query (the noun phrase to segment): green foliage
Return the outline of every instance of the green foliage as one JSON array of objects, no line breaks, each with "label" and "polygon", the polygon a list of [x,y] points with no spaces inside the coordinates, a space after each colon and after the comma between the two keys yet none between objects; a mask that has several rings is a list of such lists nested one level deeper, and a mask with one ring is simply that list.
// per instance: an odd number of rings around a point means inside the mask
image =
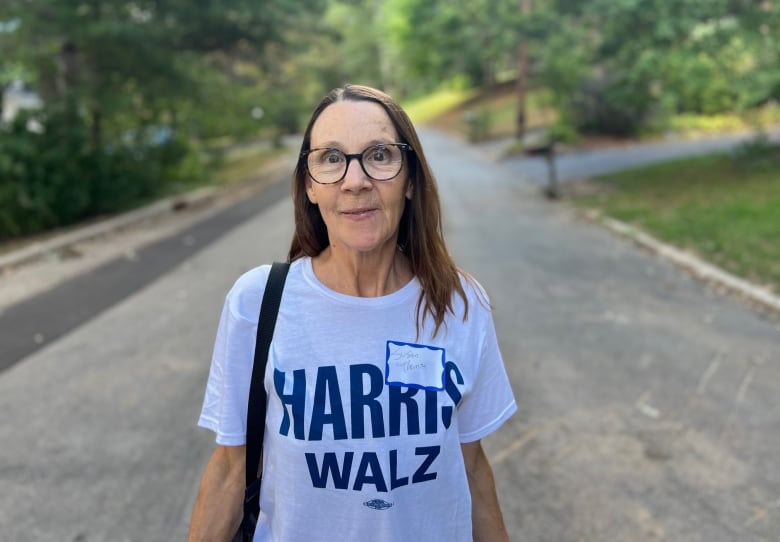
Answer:
[{"label": "green foliage", "polygon": [[[284,54],[266,55],[269,49],[281,50],[281,46],[319,16],[326,0],[234,0],[204,0],[194,3],[187,0],[93,0],[85,3],[66,0],[4,0],[0,5],[0,22],[15,21],[13,25],[3,24],[0,34],[0,89],[13,77],[23,76],[42,95],[47,115],[39,118],[45,129],[40,135],[26,130],[24,117],[10,127],[0,127],[0,197],[2,201],[0,236],[14,235],[69,223],[96,214],[112,212],[167,191],[171,183],[203,178],[206,165],[197,149],[201,141],[227,135],[235,140],[265,134],[271,137],[297,129],[300,101],[289,78],[279,78],[286,87],[267,82],[286,58]],[[138,135],[161,129],[172,131],[174,139],[154,144]],[[251,112],[261,107],[266,113],[263,119],[253,118]]]},{"label": "green foliage", "polygon": [[620,135],[634,134],[672,114],[680,113],[714,114],[752,107],[777,98],[780,89],[780,42],[771,30],[780,24],[780,7],[771,2],[731,2],[727,0],[705,0],[694,2],[683,0],[592,0],[580,2],[560,1],[538,4],[527,24],[535,28],[529,35],[533,40],[537,82],[554,91],[556,104],[568,121],[579,130]]},{"label": "green foliage", "polygon": [[0,132],[0,239],[37,232],[74,223],[88,217],[124,210],[165,192],[169,182],[177,178],[185,157],[189,156],[187,146],[174,139],[154,145],[140,144],[95,148],[92,144],[89,126],[71,102],[59,108],[50,107],[40,113],[19,115],[12,124]]},{"label": "green foliage", "polygon": [[478,142],[487,138],[490,134],[492,122],[492,117],[490,111],[484,108],[474,110],[468,110],[463,113],[462,119],[466,126],[468,138],[470,142]]},{"label": "green foliage", "polygon": [[60,130],[38,134],[27,130],[27,122],[33,120],[27,115],[19,115],[8,131],[0,132],[0,237],[15,235],[36,231],[82,218],[89,205],[91,186],[89,181],[73,186],[68,182],[72,176],[93,170],[95,164],[86,147],[87,135],[83,126],[70,124]]},{"label": "green foliage", "polygon": [[[16,126],[3,132],[3,172],[13,171],[14,188],[2,178],[4,203],[38,210],[39,218],[51,212],[50,194],[84,174],[85,164],[116,181],[104,186],[92,179],[88,193],[77,189],[57,202],[58,216],[75,217],[118,207],[123,200],[150,197],[165,183],[204,177],[205,169],[199,146],[261,138],[275,140],[298,129],[312,106],[330,88],[352,82],[378,86],[403,99],[444,89],[464,91],[505,81],[517,74],[519,44],[529,45],[532,92],[548,88],[555,111],[553,133],[568,140],[581,131],[628,135],[662,127],[671,115],[709,115],[748,110],[780,99],[780,5],[775,1],[712,0],[534,0],[530,13],[523,13],[524,0],[245,0],[137,0],[89,0],[3,0],[0,4],[0,87],[19,76],[38,89],[49,109],[46,134],[32,135]],[[515,109],[481,111],[477,104],[469,105],[477,114],[473,130],[505,133]],[[127,139],[128,133],[142,133],[150,127],[169,127],[177,137],[162,148]],[[57,110],[78,111],[78,122],[68,127],[54,127]],[[94,149],[112,149],[110,159]],[[42,224],[71,219],[49,217]],[[33,164],[33,155],[44,157],[41,165]],[[46,138],[54,149],[46,150],[41,142]],[[463,129],[461,117],[453,120]]]},{"label": "green foliage", "polygon": [[559,121],[551,124],[548,130],[547,136],[550,142],[555,143],[572,144],[577,142],[579,138],[578,132],[570,125],[564,122]]},{"label": "green foliage", "polygon": [[405,81],[405,90],[412,94],[429,91],[440,87],[442,82],[464,77],[471,86],[490,85],[496,81],[499,73],[515,67],[520,19],[516,0],[475,0],[467,2],[460,0],[390,0],[383,4],[382,33],[387,37],[390,62],[395,68],[392,74],[395,82]]},{"label": "green foliage", "polygon": [[756,171],[776,171],[780,170],[780,145],[775,144],[771,141],[766,133],[762,132],[754,137],[740,144],[732,151],[731,156],[735,165],[744,169]]},{"label": "green foliage", "polygon": [[418,99],[402,104],[406,112],[414,123],[424,123],[442,115],[473,96],[473,92],[461,90],[440,90]]},{"label": "green foliage", "polygon": [[380,33],[381,15],[385,9],[375,2],[333,1],[329,6],[323,23],[325,34],[333,37],[330,60],[332,64],[331,69],[337,78],[331,86],[336,86],[348,81],[382,87],[388,67],[385,63],[384,46]]}]

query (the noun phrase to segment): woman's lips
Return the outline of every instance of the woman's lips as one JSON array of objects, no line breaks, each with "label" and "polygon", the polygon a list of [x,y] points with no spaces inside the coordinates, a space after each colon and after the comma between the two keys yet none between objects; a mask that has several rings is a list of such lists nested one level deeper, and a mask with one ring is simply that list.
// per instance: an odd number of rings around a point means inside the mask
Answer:
[{"label": "woman's lips", "polygon": [[374,208],[357,208],[355,209],[350,209],[341,211],[341,215],[342,214],[350,218],[364,218],[369,216],[377,210]]}]

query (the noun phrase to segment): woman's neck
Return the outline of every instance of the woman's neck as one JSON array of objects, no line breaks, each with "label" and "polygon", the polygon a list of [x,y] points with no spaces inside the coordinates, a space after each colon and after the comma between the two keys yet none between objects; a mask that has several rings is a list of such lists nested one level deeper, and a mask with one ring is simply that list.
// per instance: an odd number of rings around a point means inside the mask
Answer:
[{"label": "woman's neck", "polygon": [[408,258],[395,248],[377,253],[359,253],[340,251],[331,246],[312,259],[313,270],[318,279],[329,288],[340,293],[357,297],[378,297],[391,294],[405,286],[413,277]]}]

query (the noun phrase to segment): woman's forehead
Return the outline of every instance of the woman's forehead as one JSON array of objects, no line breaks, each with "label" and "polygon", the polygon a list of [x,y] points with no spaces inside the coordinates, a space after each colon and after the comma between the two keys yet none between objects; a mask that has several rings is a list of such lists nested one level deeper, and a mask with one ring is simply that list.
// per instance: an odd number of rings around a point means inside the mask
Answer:
[{"label": "woman's forehead", "polygon": [[357,146],[380,142],[395,142],[398,138],[397,132],[388,114],[380,104],[368,101],[343,101],[334,103],[324,109],[313,125],[311,135],[311,147],[335,146],[344,147]]}]

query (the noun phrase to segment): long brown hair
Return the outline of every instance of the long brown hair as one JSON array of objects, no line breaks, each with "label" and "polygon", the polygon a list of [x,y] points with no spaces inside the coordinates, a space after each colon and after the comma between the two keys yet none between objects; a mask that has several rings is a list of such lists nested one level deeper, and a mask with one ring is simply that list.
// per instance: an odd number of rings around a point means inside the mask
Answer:
[{"label": "long brown hair", "polygon": [[[379,104],[387,113],[399,135],[400,142],[410,145],[414,151],[407,153],[409,180],[413,187],[413,197],[405,206],[399,225],[398,249],[408,257],[412,271],[420,283],[422,290],[417,306],[417,335],[425,318],[430,315],[435,323],[434,336],[438,333],[448,311],[454,313],[453,296],[456,292],[464,301],[464,322],[468,314],[468,302],[456,267],[446,247],[443,235],[440,201],[436,181],[424,155],[418,136],[407,114],[390,96],[379,90],[359,85],[349,85],[333,90],[326,95],[315,109],[305,131],[300,153],[310,150],[312,128],[321,113],[333,103],[344,101],[367,101]],[[306,194],[306,166],[300,156],[293,175],[292,194],[295,214],[295,230],[288,257],[290,262],[305,256],[316,257],[329,245],[327,229],[318,207],[310,202]]]}]

